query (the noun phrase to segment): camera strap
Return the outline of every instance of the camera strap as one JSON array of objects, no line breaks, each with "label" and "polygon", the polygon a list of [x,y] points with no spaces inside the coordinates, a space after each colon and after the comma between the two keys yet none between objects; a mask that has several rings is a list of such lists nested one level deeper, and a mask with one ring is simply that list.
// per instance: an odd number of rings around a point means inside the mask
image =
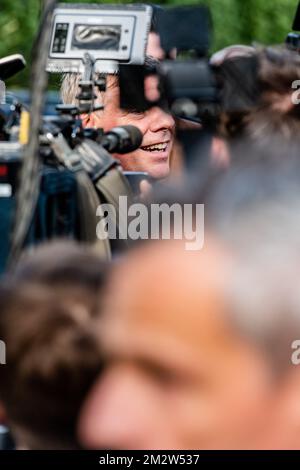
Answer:
[{"label": "camera strap", "polygon": [[131,189],[127,180],[118,167],[114,167],[94,183],[97,189],[104,197],[108,203],[114,206],[115,210],[116,218],[114,222],[119,234],[119,239],[123,241],[126,246],[128,245],[127,226],[127,218],[128,214],[123,213],[120,209],[119,202],[119,197],[123,196],[127,197],[128,208],[133,201],[133,195]]},{"label": "camera strap", "polygon": [[90,179],[84,170],[75,172],[78,188],[78,203],[80,215],[80,222],[81,239],[93,245],[97,254],[106,260],[111,260],[111,250],[110,243],[108,238],[99,239],[96,235],[96,229],[97,225],[96,214],[100,201],[93,185]]}]

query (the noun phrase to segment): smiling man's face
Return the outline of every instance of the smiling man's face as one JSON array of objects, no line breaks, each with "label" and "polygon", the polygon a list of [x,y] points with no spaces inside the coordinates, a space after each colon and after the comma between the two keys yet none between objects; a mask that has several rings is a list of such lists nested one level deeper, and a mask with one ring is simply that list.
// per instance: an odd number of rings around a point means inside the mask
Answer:
[{"label": "smiling man's face", "polygon": [[113,76],[107,76],[107,90],[100,98],[104,106],[104,110],[95,112],[83,120],[85,127],[101,127],[106,132],[116,126],[133,125],[140,129],[143,135],[143,140],[140,148],[133,152],[123,155],[115,155],[119,160],[124,170],[129,171],[133,171],[146,172],[153,177],[157,179],[161,179],[169,176],[170,166],[170,156],[174,139],[175,122],[172,116],[156,106],[143,113],[127,112],[119,108],[119,88],[117,84],[117,78]]}]

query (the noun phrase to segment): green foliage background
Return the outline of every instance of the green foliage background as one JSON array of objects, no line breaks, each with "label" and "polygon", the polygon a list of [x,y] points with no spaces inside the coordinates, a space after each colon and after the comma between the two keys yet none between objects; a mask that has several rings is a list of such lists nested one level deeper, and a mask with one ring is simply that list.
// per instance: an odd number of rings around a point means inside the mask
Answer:
[{"label": "green foliage background", "polygon": [[[213,50],[217,50],[231,44],[250,44],[254,41],[263,44],[275,44],[282,43],[291,28],[297,5],[299,0],[196,0],[163,0],[156,2],[151,2],[170,5],[197,4],[206,4],[210,6],[214,24],[214,33]],[[31,49],[38,25],[41,4],[41,0],[0,0],[0,57],[15,53],[20,53],[24,55],[28,64],[27,70],[19,74],[7,84],[27,87],[29,78]],[[98,3],[134,3],[124,1],[106,0]],[[90,0],[81,0],[81,3],[90,3]],[[74,1],[65,0],[65,2],[75,3]],[[96,4],[97,0],[92,1]]]}]

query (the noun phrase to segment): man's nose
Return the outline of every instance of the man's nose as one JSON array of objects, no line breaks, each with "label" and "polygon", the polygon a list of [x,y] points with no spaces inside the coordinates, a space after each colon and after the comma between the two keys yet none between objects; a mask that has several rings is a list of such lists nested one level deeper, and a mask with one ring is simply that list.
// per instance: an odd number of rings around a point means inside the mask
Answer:
[{"label": "man's nose", "polygon": [[150,403],[150,398],[144,392],[137,379],[128,371],[123,373],[119,368],[108,372],[100,378],[93,388],[82,410],[79,422],[79,438],[84,447],[90,448],[119,449],[132,449],[143,448],[150,442],[147,442],[153,431],[151,424],[151,417],[147,411]]},{"label": "man's nose", "polygon": [[171,114],[168,113],[161,108],[159,107],[153,107],[148,111],[149,115],[150,125],[150,129],[152,132],[156,132],[165,129],[169,129],[167,130],[173,131],[174,127],[175,127],[175,123],[174,119]]}]

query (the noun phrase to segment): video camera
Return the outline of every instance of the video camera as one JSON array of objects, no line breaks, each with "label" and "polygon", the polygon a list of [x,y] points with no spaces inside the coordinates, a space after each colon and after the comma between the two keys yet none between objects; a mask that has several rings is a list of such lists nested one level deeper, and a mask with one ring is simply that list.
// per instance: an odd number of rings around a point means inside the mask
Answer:
[{"label": "video camera", "polygon": [[[145,58],[145,53],[152,14],[152,7],[145,5],[110,5],[88,4],[59,4],[54,11],[53,16],[50,47],[47,64],[47,71],[51,73],[77,73],[81,76],[78,93],[78,105],[60,105],[56,108],[67,123],[65,127],[64,135],[76,136],[76,140],[84,138],[93,140],[108,152],[122,154],[130,152],[136,149],[140,146],[142,139],[140,131],[132,126],[124,126],[120,128],[115,128],[105,135],[101,129],[83,129],[78,119],[81,113],[89,113],[101,109],[101,105],[95,103],[95,88],[106,91],[106,74],[117,74],[121,63],[131,66],[144,64]],[[130,181],[132,175],[127,175]],[[83,164],[85,159],[83,155]]]},{"label": "video camera", "polygon": [[[105,134],[102,129],[85,129],[82,124],[81,113],[94,111],[100,108],[95,102],[94,87],[105,90],[105,78],[95,78],[95,72],[116,73],[119,63],[140,64],[144,62],[146,44],[151,18],[151,8],[142,5],[111,6],[107,5],[61,4],[52,12],[51,31],[49,29],[49,50],[47,71],[69,73],[74,71],[81,74],[78,93],[78,106],[57,105],[58,116],[43,118],[39,126],[38,151],[36,157],[30,143],[34,134],[31,124],[37,113],[31,108],[31,120],[19,102],[12,106],[5,103],[0,107],[0,160],[5,160],[5,167],[0,165],[0,211],[6,214],[2,219],[1,232],[6,232],[7,236],[0,255],[0,270],[4,269],[10,248],[9,230],[14,220],[12,238],[13,252],[19,254],[22,247],[59,236],[76,238],[82,241],[98,244],[105,257],[111,257],[108,242],[96,240],[96,209],[101,202],[116,203],[119,193],[132,198],[130,187],[120,168],[119,162],[109,153],[128,153],[139,147],[142,140],[142,133],[133,126],[118,127]],[[20,62],[5,61],[0,63],[0,77],[8,78],[11,68],[15,72]],[[42,21],[39,37],[40,43],[49,23],[44,17]],[[43,49],[38,43],[36,47],[37,54],[41,57]],[[45,72],[37,67],[36,78]],[[34,194],[33,188],[38,186],[38,195]],[[27,154],[22,157],[27,148]]]},{"label": "video camera", "polygon": [[[135,109],[143,111],[153,106],[167,107],[176,116],[190,119],[203,121],[209,116],[216,114],[214,110],[220,99],[218,82],[208,59],[208,54],[211,42],[212,30],[211,16],[208,8],[203,6],[194,6],[192,7],[180,7],[165,9],[161,9],[156,12],[156,31],[160,38],[161,45],[167,58],[160,63],[153,63],[152,67],[138,66],[130,67],[124,64],[120,64],[120,83],[121,107],[126,108],[134,107]],[[158,77],[160,97],[158,101],[151,101],[147,98],[143,85],[146,78],[151,75]],[[168,59],[172,51],[176,51],[178,59],[174,60]]]},{"label": "video camera", "polygon": [[[203,129],[211,129],[215,122],[220,103],[220,90],[216,74],[208,59],[211,36],[211,21],[209,10],[204,7],[187,7],[162,10],[157,19],[157,30],[167,57],[175,47],[178,55],[178,60],[166,60],[149,68],[145,65],[145,53],[151,21],[152,7],[144,5],[60,4],[53,10],[50,23],[46,71],[56,73],[78,73],[81,77],[78,85],[77,104],[57,106],[58,116],[43,119],[39,127],[39,143],[38,158],[43,165],[41,187],[48,190],[51,186],[51,197],[46,197],[47,205],[39,208],[40,198],[37,202],[40,220],[34,228],[31,221],[31,231],[24,242],[46,239],[59,235],[76,237],[80,240],[91,241],[95,234],[94,226],[86,230],[87,220],[78,222],[78,214],[83,216],[89,212],[82,202],[79,208],[74,203],[79,193],[87,199],[95,201],[89,182],[97,187],[97,194],[101,193],[102,200],[106,201],[113,196],[110,189],[102,184],[113,172],[118,174],[116,187],[127,194],[129,190],[118,162],[109,153],[129,153],[140,146],[142,137],[138,129],[131,126],[113,129],[107,135],[100,129],[87,129],[82,126],[81,113],[90,113],[102,108],[95,100],[95,87],[104,92],[106,85],[105,74],[118,73],[121,93],[121,108],[143,111],[155,105],[165,107],[178,116],[201,122]],[[22,207],[31,198],[29,186],[22,194],[22,188],[31,179],[36,183],[39,168],[32,151],[21,164],[24,168],[32,158],[32,165],[28,172],[24,171],[18,191],[20,204],[19,216],[26,212]],[[161,98],[156,102],[149,100],[145,94],[144,79],[149,75],[158,78]],[[24,142],[32,137],[33,131],[26,137],[26,128],[29,119],[21,119],[22,113],[19,109],[20,134],[25,135]],[[6,118],[3,126],[7,141],[13,138],[12,126]],[[77,176],[85,190],[78,190],[72,182]],[[48,217],[44,214],[51,214],[52,225],[49,231]],[[67,195],[62,196],[61,188],[70,189]],[[19,140],[19,161],[23,160]],[[27,219],[35,220],[29,209]],[[94,206],[89,215],[95,218]],[[44,69],[36,72],[36,76],[44,73]],[[35,49],[42,54],[42,46]],[[51,199],[51,208],[47,203]]]},{"label": "video camera", "polygon": [[[176,49],[178,55],[185,54],[184,60],[167,60],[154,67],[145,66],[145,52],[151,23],[152,7],[145,5],[127,5],[61,4],[54,10],[50,49],[47,66],[47,72],[79,73],[83,78],[80,84],[81,91],[79,98],[85,97],[86,107],[81,99],[81,112],[89,111],[92,103],[89,99],[93,93],[93,86],[105,90],[105,79],[92,79],[96,74],[119,73],[121,101],[120,105],[125,109],[134,109],[144,111],[155,105],[166,107],[177,115],[194,119],[207,115],[207,106],[211,110],[219,100],[219,91],[216,78],[207,58],[211,40],[211,19],[209,9],[205,7],[183,7],[156,10],[156,29],[167,57],[172,50]],[[151,74],[158,74],[160,83],[161,99],[157,102],[148,101],[144,92],[144,79]],[[188,59],[186,55],[192,51],[192,58]]]}]

